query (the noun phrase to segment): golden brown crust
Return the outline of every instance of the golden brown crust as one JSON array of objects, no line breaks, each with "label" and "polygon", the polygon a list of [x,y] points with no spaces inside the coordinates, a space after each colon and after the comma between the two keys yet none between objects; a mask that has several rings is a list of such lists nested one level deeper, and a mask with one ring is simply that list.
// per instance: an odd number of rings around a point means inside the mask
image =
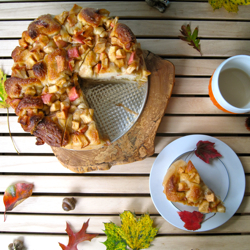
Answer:
[{"label": "golden brown crust", "polygon": [[44,34],[50,36],[57,34],[61,29],[61,25],[49,14],[45,15],[43,15],[39,17],[29,25],[28,29],[28,33],[31,38],[31,39],[35,39],[40,34]]},{"label": "golden brown crust", "polygon": [[128,26],[122,23],[117,23],[114,27],[111,33],[111,37],[113,36],[118,38],[120,42],[123,46],[123,48],[127,51],[131,51],[131,50],[133,46],[136,42],[136,38],[132,31],[131,30]]},{"label": "golden brown crust", "polygon": [[96,9],[92,8],[85,8],[81,10],[78,16],[78,19],[84,23],[86,23],[94,27],[98,27],[100,25],[102,17],[100,14],[98,14]]},{"label": "golden brown crust", "polygon": [[27,78],[25,79],[17,77],[12,77],[8,79],[7,79],[5,83],[5,90],[9,97],[14,98],[20,98],[22,97],[25,90],[29,87],[35,87],[38,89],[44,88],[41,82],[38,79],[34,78]]}]

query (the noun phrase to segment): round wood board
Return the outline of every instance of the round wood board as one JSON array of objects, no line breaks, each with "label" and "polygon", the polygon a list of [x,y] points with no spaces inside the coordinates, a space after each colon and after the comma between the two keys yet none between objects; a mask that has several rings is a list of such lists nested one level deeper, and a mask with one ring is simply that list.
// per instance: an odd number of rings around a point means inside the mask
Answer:
[{"label": "round wood board", "polygon": [[132,128],[123,136],[109,146],[94,150],[84,151],[76,151],[64,149],[62,148],[52,147],[53,152],[61,164],[72,171],[77,173],[81,173],[98,170],[107,170],[114,165],[125,164],[141,160],[149,156],[153,155],[155,150],[154,143],[156,133],[162,118],[163,117],[172,92],[175,76],[175,70],[174,65],[170,62],[162,59],[149,51],[144,51],[144,56],[148,69],[151,73],[149,80],[149,88],[147,100],[144,108],[140,116]]}]

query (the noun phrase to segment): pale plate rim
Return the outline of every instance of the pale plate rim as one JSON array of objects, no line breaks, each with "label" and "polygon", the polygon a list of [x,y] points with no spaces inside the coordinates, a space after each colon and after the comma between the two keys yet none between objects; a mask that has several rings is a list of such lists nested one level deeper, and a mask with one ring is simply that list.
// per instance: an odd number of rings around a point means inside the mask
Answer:
[{"label": "pale plate rim", "polygon": [[160,215],[167,221],[176,227],[186,231],[190,231],[184,228],[184,223],[180,218],[174,206],[167,200],[163,190],[162,182],[168,168],[175,158],[186,152],[194,149],[198,141],[203,140],[203,141],[207,140],[214,143],[217,150],[222,156],[220,159],[226,167],[228,172],[230,185],[229,186],[229,190],[226,198],[224,202],[226,209],[226,213],[219,213],[203,223],[200,229],[196,230],[195,232],[207,231],[221,226],[233,216],[241,204],[245,191],[245,175],[243,167],[237,155],[227,144],[216,138],[207,135],[197,134],[182,137],[175,140],[165,147],[156,158],[151,169],[149,181],[150,193],[153,202]]}]

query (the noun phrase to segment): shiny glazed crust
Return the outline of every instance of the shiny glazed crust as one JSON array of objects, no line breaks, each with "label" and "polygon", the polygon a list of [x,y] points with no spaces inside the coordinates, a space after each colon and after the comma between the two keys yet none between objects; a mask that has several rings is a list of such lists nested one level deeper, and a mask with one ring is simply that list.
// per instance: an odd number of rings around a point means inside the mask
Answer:
[{"label": "shiny glazed crust", "polygon": [[198,207],[200,212],[204,213],[217,212],[225,212],[225,208],[220,199],[216,196],[212,190],[207,187],[200,177],[198,172],[191,161],[187,163],[182,160],[178,160],[171,165],[167,172],[165,176],[162,184],[164,188],[164,192],[168,200],[175,202],[179,202],[189,206],[194,206]]},{"label": "shiny glazed crust", "polygon": [[108,81],[115,82],[115,80],[133,81],[142,84],[147,81],[147,77],[150,73],[146,68],[141,49],[132,31],[125,25],[118,22],[118,17],[111,18],[108,11],[104,9],[83,8],[75,4],[72,9],[55,16],[49,14],[40,16],[28,26],[28,30],[23,32],[18,46],[12,51],[12,57],[14,61],[11,78],[5,82],[5,88],[8,95],[8,103],[12,106],[19,117],[18,121],[26,132],[33,134],[37,137],[37,145],[48,144],[52,146],[83,150],[98,148],[110,142],[99,135],[94,118],[94,110],[90,108],[79,86],[79,77],[87,80]]}]

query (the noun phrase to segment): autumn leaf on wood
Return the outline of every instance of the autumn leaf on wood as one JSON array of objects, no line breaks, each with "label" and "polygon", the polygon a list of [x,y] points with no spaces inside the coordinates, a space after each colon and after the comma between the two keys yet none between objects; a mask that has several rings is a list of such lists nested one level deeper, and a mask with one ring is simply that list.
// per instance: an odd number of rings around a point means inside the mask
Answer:
[{"label": "autumn leaf on wood", "polygon": [[12,143],[17,153],[19,154],[19,153],[16,147],[11,134],[9,120],[9,109],[10,105],[6,102],[8,96],[5,90],[4,84],[6,80],[6,73],[5,75],[1,69],[0,72],[0,108],[6,108],[7,110],[7,120],[8,128],[11,140],[12,140]]},{"label": "autumn leaf on wood", "polygon": [[104,223],[105,227],[105,232],[107,236],[107,240],[104,243],[108,250],[122,250],[127,249],[127,246],[134,250],[136,250],[148,248],[156,235],[159,229],[153,227],[153,221],[148,214],[143,214],[138,220],[135,214],[129,211],[124,211],[120,216],[121,221],[121,225],[120,227],[116,225],[112,222],[108,223]]},{"label": "autumn leaf on wood", "polygon": [[6,73],[5,75],[1,69],[0,72],[0,108],[8,108],[9,106],[9,105],[7,102],[6,104],[7,94],[5,90],[4,84],[6,80]]},{"label": "autumn leaf on wood", "polygon": [[201,140],[196,144],[196,148],[195,152],[196,156],[203,160],[205,162],[209,164],[210,160],[211,159],[223,156],[214,148],[214,144],[216,144],[209,141],[201,141]]},{"label": "autumn leaf on wood", "polygon": [[208,1],[213,8],[214,10],[223,7],[229,12],[238,12],[238,5],[248,5],[250,4],[250,0],[208,0]]},{"label": "autumn leaf on wood", "polygon": [[89,220],[85,223],[84,223],[80,231],[76,233],[73,232],[68,223],[66,223],[66,231],[69,237],[68,245],[66,246],[61,243],[59,243],[60,247],[64,250],[78,250],[77,247],[77,245],[81,242],[88,240],[91,241],[91,239],[92,239],[98,235],[99,234],[90,234],[86,233],[86,231],[88,227]]},{"label": "autumn leaf on wood", "polygon": [[201,228],[201,222],[202,222],[204,218],[204,214],[201,213],[196,211],[191,212],[187,211],[182,211],[178,213],[182,221],[185,222],[184,227],[189,230],[193,230],[193,231],[197,230]]},{"label": "autumn leaf on wood", "polygon": [[17,183],[13,185],[10,185],[6,190],[3,197],[3,201],[5,206],[4,220],[5,222],[6,218],[5,215],[6,211],[10,211],[14,208],[19,204],[32,195],[33,188],[34,186],[33,184],[21,183]]},{"label": "autumn leaf on wood", "polygon": [[187,26],[183,25],[181,27],[180,33],[181,32],[183,36],[179,36],[180,39],[186,42],[195,49],[202,55],[201,52],[200,39],[197,39],[198,35],[198,27],[196,27],[192,34],[191,29],[189,23]]}]

